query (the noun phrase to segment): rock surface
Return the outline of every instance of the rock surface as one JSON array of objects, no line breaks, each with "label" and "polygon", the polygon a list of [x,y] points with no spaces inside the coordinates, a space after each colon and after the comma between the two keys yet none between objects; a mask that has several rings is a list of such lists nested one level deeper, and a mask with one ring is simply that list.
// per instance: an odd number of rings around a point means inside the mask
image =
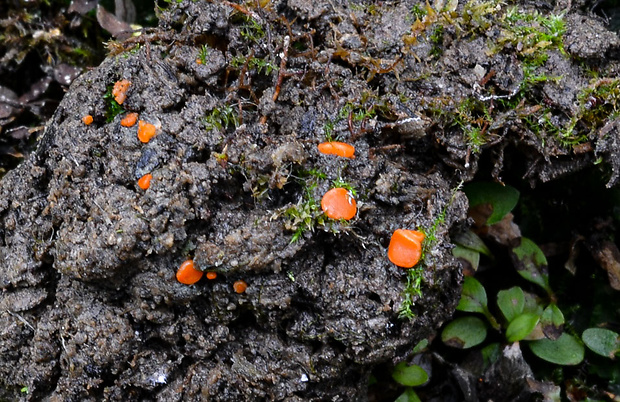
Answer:
[{"label": "rock surface", "polygon": [[[407,45],[415,19],[412,1],[371,7],[342,1],[269,1],[255,8],[224,2],[175,2],[161,15],[160,28],[127,41],[99,67],[77,78],[52,118],[34,155],[0,181],[0,398],[42,400],[365,400],[369,372],[375,365],[404,358],[418,341],[428,337],[451,315],[460,295],[460,265],[450,254],[449,229],[464,222],[468,201],[454,188],[477,173],[480,154],[457,127],[444,125],[432,108],[456,109],[455,103],[475,94],[481,100],[480,81],[493,70],[495,90],[515,95],[524,74],[509,52],[485,53],[487,40],[501,34],[491,29],[476,38],[447,25],[440,56],[434,56],[430,39]],[[495,178],[505,169],[518,169],[535,184],[594,163],[593,151],[569,156],[550,139],[545,145],[533,131],[513,128],[528,112],[521,109],[496,116],[492,134],[501,138],[494,143]],[[413,320],[398,318],[404,303],[407,274],[387,261],[386,249],[395,228],[437,228],[425,258],[421,294],[413,298]],[[330,221],[320,214],[320,197],[337,182],[355,188],[359,214],[349,222]],[[586,80],[557,50],[550,50],[549,74],[568,73],[576,86],[566,94],[550,83],[542,90],[558,108],[569,108]],[[190,257],[201,270],[218,272],[218,278],[187,286],[175,281],[176,267]],[[119,125],[125,112],[138,112],[141,120],[156,125],[158,134],[146,144],[137,139],[137,128]],[[355,160],[319,154],[316,145],[332,137],[355,145]],[[121,78],[131,81],[122,113],[115,114],[107,91]],[[583,15],[587,38],[605,30],[605,41],[597,42],[602,53],[618,48],[617,37]],[[566,51],[580,57],[591,57],[573,28]],[[526,147],[527,168],[504,155],[505,148]],[[137,180],[148,172],[154,177],[147,191],[137,187]],[[242,279],[249,285],[245,294],[234,293],[232,283]],[[616,156],[616,147],[600,145],[602,151]],[[91,114],[95,123],[85,126],[81,117]]]}]

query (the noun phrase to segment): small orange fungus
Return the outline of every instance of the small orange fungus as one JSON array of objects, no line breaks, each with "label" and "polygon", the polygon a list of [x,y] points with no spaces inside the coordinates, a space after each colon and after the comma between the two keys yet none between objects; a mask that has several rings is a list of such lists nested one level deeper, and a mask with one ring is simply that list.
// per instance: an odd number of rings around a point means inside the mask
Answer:
[{"label": "small orange fungus", "polygon": [[194,284],[200,280],[203,276],[203,272],[198,270],[194,268],[194,264],[193,260],[188,260],[183,262],[177,271],[176,276],[178,281],[184,284],[190,285]]},{"label": "small orange fungus", "polygon": [[86,115],[82,118],[82,122],[86,125],[90,125],[93,121],[93,117],[90,115]]},{"label": "small orange fungus", "polygon": [[152,174],[149,173],[144,175],[138,180],[138,185],[141,189],[146,190],[150,187],[150,183],[153,177]]},{"label": "small orange fungus", "polygon": [[126,80],[120,80],[115,83],[113,88],[112,93],[116,102],[119,104],[123,104],[126,98],[127,94],[127,92],[131,83],[130,81]]},{"label": "small orange fungus", "polygon": [[333,188],[325,193],[321,201],[321,207],[327,217],[334,219],[341,219],[350,220],[355,216],[357,209],[355,200],[350,192],[344,188]]},{"label": "small orange fungus", "polygon": [[155,125],[140,120],[138,123],[138,131],[137,135],[139,140],[144,143],[148,143],[156,134],[156,129]]},{"label": "small orange fungus", "polygon": [[239,281],[234,282],[233,287],[234,291],[239,294],[244,293],[247,288],[247,284],[246,282],[242,280],[237,280]]},{"label": "small orange fungus", "polygon": [[125,127],[131,127],[135,125],[137,121],[138,117],[138,113],[129,113],[121,120],[120,124]]},{"label": "small orange fungus", "polygon": [[197,64],[202,64],[202,60],[199,58],[197,58],[196,61]]},{"label": "small orange fungus", "polygon": [[392,235],[388,249],[388,257],[391,262],[400,267],[405,268],[411,268],[417,264],[421,256],[422,250],[422,243],[425,237],[424,233],[417,231],[402,229],[397,229]]},{"label": "small orange fungus", "polygon": [[207,272],[206,275],[207,279],[212,280],[216,279],[217,277],[217,273],[215,272],[209,271],[211,272]]},{"label": "small orange fungus", "polygon": [[320,153],[335,155],[348,158],[355,158],[354,154],[355,150],[354,146],[346,143],[333,141],[331,142],[325,142],[318,145],[318,149]]}]

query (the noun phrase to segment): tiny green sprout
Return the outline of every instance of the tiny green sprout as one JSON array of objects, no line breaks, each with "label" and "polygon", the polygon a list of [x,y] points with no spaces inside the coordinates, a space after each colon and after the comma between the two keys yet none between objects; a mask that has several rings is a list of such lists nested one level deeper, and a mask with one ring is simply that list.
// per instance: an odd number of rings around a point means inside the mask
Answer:
[{"label": "tiny green sprout", "polygon": [[232,106],[228,105],[222,106],[224,107],[214,109],[211,113],[206,116],[203,120],[205,127],[208,131],[217,130],[228,129],[229,125],[233,125],[237,128],[239,124],[239,120]]},{"label": "tiny green sprout", "polygon": [[337,178],[337,179],[333,181],[333,187],[336,188],[344,188],[347,190],[355,197],[357,196],[357,192],[354,186],[351,184],[347,182],[340,177]]},{"label": "tiny green sprout", "polygon": [[412,16],[418,20],[422,20],[427,14],[427,12],[424,8],[420,7],[421,6],[417,4],[413,6],[411,10],[411,14],[414,15]]},{"label": "tiny green sprout", "polygon": [[239,68],[247,63],[247,68],[251,70],[256,70],[258,74],[270,75],[274,70],[277,70],[277,67],[272,63],[264,59],[260,58],[255,58],[253,57],[248,60],[245,56],[234,56],[230,63],[231,67]]},{"label": "tiny green sprout", "polygon": [[201,49],[199,51],[198,55],[198,59],[202,65],[206,65],[207,61],[207,58],[209,54],[209,49],[206,45],[202,45]]},{"label": "tiny green sprout", "polygon": [[263,26],[258,22],[252,18],[247,17],[245,23],[241,27],[241,36],[246,39],[251,41],[257,43],[266,35]]},{"label": "tiny green sprout", "polygon": [[293,272],[289,270],[288,272],[287,270],[287,275],[289,279],[293,282],[295,282],[295,278]]},{"label": "tiny green sprout", "polygon": [[20,391],[21,393],[28,394],[29,392],[28,386],[25,386],[21,388]]}]

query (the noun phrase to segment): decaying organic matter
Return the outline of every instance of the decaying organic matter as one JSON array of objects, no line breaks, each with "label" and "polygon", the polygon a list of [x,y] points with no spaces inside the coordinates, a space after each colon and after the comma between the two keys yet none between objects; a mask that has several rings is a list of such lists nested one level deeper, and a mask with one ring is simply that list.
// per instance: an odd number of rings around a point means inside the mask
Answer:
[{"label": "decaying organic matter", "polygon": [[[341,1],[270,1],[244,4],[187,0],[171,4],[160,16],[160,27],[123,42],[99,67],[77,78],[52,118],[34,154],[0,181],[0,398],[71,400],[364,400],[369,372],[375,365],[404,358],[418,341],[428,337],[451,315],[460,295],[460,265],[450,254],[449,229],[464,222],[467,198],[453,189],[476,174],[482,150],[491,148],[497,179],[505,169],[516,169],[537,184],[595,162],[595,148],[604,156],[618,154],[609,137],[589,136],[590,150],[578,154],[549,127],[571,125],[565,114],[578,94],[575,86],[560,95],[553,81],[524,75],[524,65],[541,49],[550,53],[538,74],[571,74],[577,85],[587,85],[563,52],[587,58],[572,25],[570,46],[533,44],[528,55],[509,37],[509,27],[489,29],[502,3],[482,3],[491,11],[462,12],[474,2],[441,12],[428,6],[424,16],[415,2],[358,4]],[[400,319],[408,273],[388,262],[387,249],[393,230],[435,228],[433,243],[425,256],[421,295],[415,296],[408,319]],[[333,186],[356,190],[357,216],[349,221],[327,219],[320,211],[319,199]],[[191,258],[198,269],[217,273],[190,286],[179,283],[174,276],[180,264]],[[355,158],[324,157],[316,145],[334,138],[355,146]],[[110,115],[110,87],[122,80],[130,82],[120,108]],[[153,125],[147,142],[138,137],[138,126],[120,123],[124,112],[139,114],[140,126]],[[585,112],[572,111],[582,131],[599,129]],[[534,91],[557,108],[544,111],[532,104]],[[147,173],[153,176],[147,191],[140,188],[137,181]],[[524,168],[509,151],[514,148],[530,164]],[[504,45],[485,53],[487,39]],[[600,45],[605,52],[617,46],[616,34],[609,34],[616,42]],[[85,126],[80,119],[90,113],[94,123]],[[592,21],[587,32],[606,30]],[[243,292],[235,292],[234,282],[247,284]],[[617,128],[607,125],[602,130],[617,136]],[[441,36],[430,28],[445,23]],[[534,117],[545,127],[536,133]],[[611,162],[614,183],[619,166]]]}]

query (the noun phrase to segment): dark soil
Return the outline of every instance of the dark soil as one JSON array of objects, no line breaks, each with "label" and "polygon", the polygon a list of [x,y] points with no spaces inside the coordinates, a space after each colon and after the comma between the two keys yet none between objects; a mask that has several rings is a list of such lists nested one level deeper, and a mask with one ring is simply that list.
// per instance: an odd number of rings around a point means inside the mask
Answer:
[{"label": "dark soil", "polygon": [[[451,316],[460,295],[461,266],[451,254],[450,232],[464,225],[468,201],[456,188],[482,170],[498,179],[504,174],[523,177],[533,185],[562,177],[602,161],[612,186],[620,171],[617,124],[609,123],[588,137],[585,152],[522,125],[529,94],[515,110],[498,111],[482,151],[477,151],[458,126],[447,124],[441,111],[453,113],[463,99],[497,96],[497,100],[515,98],[523,77],[523,65],[510,47],[490,56],[487,44],[500,36],[499,28],[465,31],[447,25],[437,55],[430,40],[421,39],[409,49],[402,39],[411,32],[413,2],[368,4],[302,0],[271,2],[266,8],[192,1],[176,2],[161,14],[159,27],[123,43],[97,68],[75,79],[31,155],[0,181],[0,399],[51,400],[366,400],[369,375],[374,366],[404,359],[416,343],[431,336]],[[618,37],[597,20],[572,8],[566,16],[565,51],[550,49],[543,73],[562,77],[563,85],[551,80],[530,91],[560,117],[573,114],[579,91],[589,83],[581,64],[596,64],[599,71],[616,72]],[[386,248],[396,228],[439,228],[425,259],[421,296],[415,296],[412,320],[400,318],[407,274],[386,260]],[[357,189],[358,214],[351,222],[323,221],[315,206],[337,179]],[[190,257],[201,270],[218,272],[218,278],[188,286],[175,281],[176,268]],[[330,135],[356,146],[355,160],[321,155],[316,146]],[[119,125],[125,112],[139,112],[140,119],[157,125],[158,134],[146,145],[137,139],[136,128]],[[120,78],[132,81],[122,113],[114,115],[107,92]],[[136,180],[146,173],[154,174],[149,190],[139,189]],[[248,282],[247,292],[237,295],[231,285],[237,280]],[[486,93],[479,82],[492,71]],[[94,116],[91,126],[81,122],[84,115]],[[258,67],[261,60],[276,68]]]}]

